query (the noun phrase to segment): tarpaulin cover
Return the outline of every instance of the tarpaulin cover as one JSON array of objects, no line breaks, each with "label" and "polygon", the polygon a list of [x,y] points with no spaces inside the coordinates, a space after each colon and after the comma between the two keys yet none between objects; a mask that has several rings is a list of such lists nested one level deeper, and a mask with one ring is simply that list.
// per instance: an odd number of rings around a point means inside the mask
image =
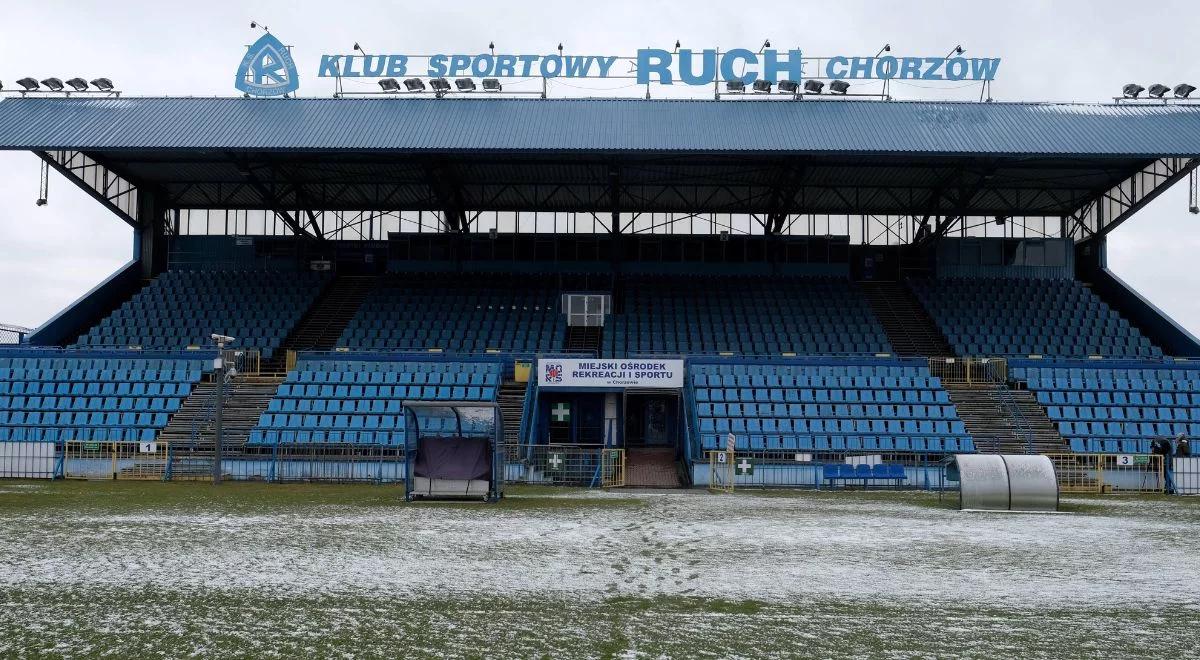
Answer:
[{"label": "tarpaulin cover", "polygon": [[419,444],[414,464],[414,476],[432,479],[468,480],[489,480],[491,476],[490,444],[486,438],[440,438],[438,439],[425,439]]}]

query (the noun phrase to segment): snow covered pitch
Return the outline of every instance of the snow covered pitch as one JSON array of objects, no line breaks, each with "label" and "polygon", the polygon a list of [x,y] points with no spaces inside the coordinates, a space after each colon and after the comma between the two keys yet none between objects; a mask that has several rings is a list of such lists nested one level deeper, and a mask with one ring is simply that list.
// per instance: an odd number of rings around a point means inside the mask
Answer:
[{"label": "snow covered pitch", "polygon": [[0,656],[230,656],[711,657],[879,656],[1052,657],[1197,657],[1200,648],[1200,500],[1180,498],[1070,498],[1059,515],[962,513],[939,505],[935,493],[741,492],[731,495],[684,492],[617,493],[516,489],[500,504],[404,504],[398,487],[318,485],[0,482]]}]

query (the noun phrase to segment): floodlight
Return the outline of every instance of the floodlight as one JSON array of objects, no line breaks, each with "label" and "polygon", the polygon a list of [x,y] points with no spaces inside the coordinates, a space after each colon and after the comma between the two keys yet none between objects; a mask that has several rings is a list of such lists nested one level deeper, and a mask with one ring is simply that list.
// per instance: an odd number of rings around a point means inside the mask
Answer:
[{"label": "floodlight", "polygon": [[1155,98],[1162,98],[1171,89],[1165,85],[1155,83],[1148,90],[1149,95]]},{"label": "floodlight", "polygon": [[730,80],[726,82],[726,90],[730,93],[745,93],[745,83],[740,80]]},{"label": "floodlight", "polygon": [[1174,88],[1173,93],[1176,98],[1188,98],[1192,92],[1198,89],[1194,86],[1186,83],[1181,83]]},{"label": "floodlight", "polygon": [[66,81],[66,84],[73,88],[74,91],[81,92],[87,90],[88,84],[86,80],[80,77],[75,77]]},{"label": "floodlight", "polygon": [[778,88],[780,92],[796,94],[799,89],[799,85],[797,81],[793,80],[783,80],[778,83]]},{"label": "floodlight", "polygon": [[21,79],[16,82],[20,85],[27,91],[34,91],[40,88],[37,80],[31,77],[27,77]]},{"label": "floodlight", "polygon": [[816,80],[807,80],[804,85],[804,89],[806,93],[819,94],[821,93],[824,87],[824,82]]},{"label": "floodlight", "polygon": [[498,78],[484,78],[482,82],[484,91],[497,92],[502,91],[502,85]]},{"label": "floodlight", "polygon": [[752,85],[754,92],[759,93],[770,93],[772,89],[772,82],[768,80],[760,79],[754,81]]},{"label": "floodlight", "polygon": [[114,87],[113,82],[109,78],[101,77],[90,81],[91,85],[101,91],[111,91]]},{"label": "floodlight", "polygon": [[394,78],[384,78],[378,81],[378,83],[383,92],[397,92],[401,91],[400,83]]},{"label": "floodlight", "polygon": [[455,81],[456,88],[462,92],[472,92],[476,90],[476,84],[472,78],[460,78]]},{"label": "floodlight", "polygon": [[831,93],[844,95],[848,93],[850,84],[844,80],[835,80],[830,83],[829,87]]},{"label": "floodlight", "polygon": [[56,77],[49,77],[41,81],[41,84],[46,87],[51,91],[56,92],[63,90],[64,86],[62,80]]},{"label": "floodlight", "polygon": [[1126,98],[1137,98],[1142,91],[1146,91],[1144,87],[1135,83],[1130,83],[1123,86],[1122,93]]},{"label": "floodlight", "polygon": [[403,81],[405,88],[411,92],[421,92],[425,91],[425,84],[420,78],[408,78]]},{"label": "floodlight", "polygon": [[435,92],[448,92],[451,88],[449,82],[444,78],[440,77],[438,78],[434,78],[429,81],[430,85]]}]

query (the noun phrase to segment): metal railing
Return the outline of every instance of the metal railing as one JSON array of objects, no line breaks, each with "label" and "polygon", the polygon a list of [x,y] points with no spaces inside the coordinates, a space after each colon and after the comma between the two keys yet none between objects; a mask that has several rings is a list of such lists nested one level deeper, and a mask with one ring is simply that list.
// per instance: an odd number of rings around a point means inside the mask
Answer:
[{"label": "metal railing", "polygon": [[1025,441],[1025,454],[1033,454],[1033,442],[1034,438],[1032,428],[1024,414],[1020,409],[1005,382],[998,382],[996,386],[997,397],[1008,412],[1014,423],[1014,434]]},{"label": "metal railing", "polygon": [[68,441],[63,444],[63,459],[60,477],[71,479],[167,480],[169,476],[168,468],[170,451],[167,443],[118,441],[91,442],[87,441]]},{"label": "metal railing", "polygon": [[1061,493],[1103,493],[1120,492],[1143,493],[1164,493],[1167,486],[1162,455],[1144,455],[1065,453],[1063,454],[1045,454],[1053,463]]},{"label": "metal railing", "polygon": [[238,348],[234,349],[223,349],[222,356],[226,369],[236,369],[239,375],[257,375],[261,373],[261,354],[259,349],[247,348]]},{"label": "metal railing", "polygon": [[626,455],[624,449],[612,448],[601,449],[602,454],[601,463],[601,487],[605,488],[622,487],[626,485]]},{"label": "metal railing", "polygon": [[985,384],[1006,383],[1008,371],[1007,366],[1007,360],[1003,358],[929,358],[928,364],[931,375],[939,378],[943,384],[981,385]]},{"label": "metal railing", "polygon": [[[574,444],[534,444],[521,446],[519,452],[520,460],[508,463],[506,467],[506,482],[514,483],[592,487],[602,486],[605,479],[605,466],[615,469],[616,465],[610,462],[617,458],[609,452],[614,450],[599,444],[588,445]],[[621,480],[623,484],[624,461],[622,452],[620,458]]]}]

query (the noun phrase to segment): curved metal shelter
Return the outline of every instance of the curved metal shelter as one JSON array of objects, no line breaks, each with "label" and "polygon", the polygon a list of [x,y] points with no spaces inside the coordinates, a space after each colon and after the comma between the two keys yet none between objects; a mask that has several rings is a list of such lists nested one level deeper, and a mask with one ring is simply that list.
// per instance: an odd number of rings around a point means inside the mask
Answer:
[{"label": "curved metal shelter", "polygon": [[1031,511],[1057,511],[1059,495],[1057,477],[1053,463],[1047,456],[1041,455],[955,454],[953,463],[947,469],[952,472],[951,479],[960,482],[960,509],[970,510]]}]

